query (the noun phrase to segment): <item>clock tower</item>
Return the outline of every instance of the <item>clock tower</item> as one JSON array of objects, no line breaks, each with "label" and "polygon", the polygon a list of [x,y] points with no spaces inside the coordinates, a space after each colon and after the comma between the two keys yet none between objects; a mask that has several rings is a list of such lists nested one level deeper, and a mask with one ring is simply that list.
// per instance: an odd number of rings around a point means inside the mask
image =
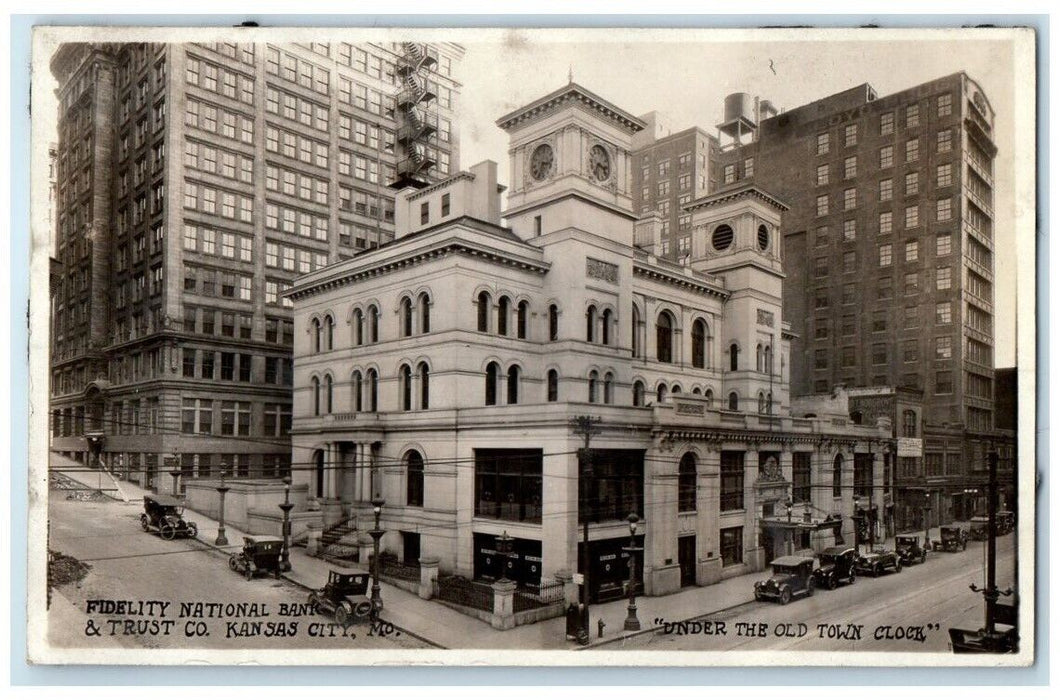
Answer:
[{"label": "clock tower", "polygon": [[628,245],[632,245],[632,223],[636,218],[632,210],[631,185],[631,159],[632,135],[646,127],[641,120],[573,82],[499,119],[497,124],[510,134],[510,185],[507,210],[504,215],[512,229],[524,240],[568,227],[583,228]]}]

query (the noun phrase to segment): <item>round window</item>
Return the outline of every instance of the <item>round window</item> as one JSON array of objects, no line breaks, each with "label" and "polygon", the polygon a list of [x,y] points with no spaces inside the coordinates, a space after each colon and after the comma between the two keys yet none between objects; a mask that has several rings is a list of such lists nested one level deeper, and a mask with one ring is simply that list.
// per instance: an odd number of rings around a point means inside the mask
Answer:
[{"label": "round window", "polygon": [[714,248],[719,251],[727,249],[732,243],[734,236],[734,232],[730,226],[724,224],[715,228],[712,238],[712,243]]},{"label": "round window", "polygon": [[768,229],[765,225],[761,225],[758,227],[757,236],[758,246],[760,250],[765,251],[769,248],[769,233]]}]

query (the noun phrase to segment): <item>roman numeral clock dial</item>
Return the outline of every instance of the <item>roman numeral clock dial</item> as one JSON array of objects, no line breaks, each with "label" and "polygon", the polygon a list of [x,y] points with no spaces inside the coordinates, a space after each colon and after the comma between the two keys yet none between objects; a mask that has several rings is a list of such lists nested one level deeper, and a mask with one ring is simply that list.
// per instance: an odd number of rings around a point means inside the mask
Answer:
[{"label": "roman numeral clock dial", "polygon": [[552,175],[554,163],[554,156],[552,148],[546,144],[541,144],[535,148],[531,155],[530,172],[532,177],[536,180],[541,181]]}]

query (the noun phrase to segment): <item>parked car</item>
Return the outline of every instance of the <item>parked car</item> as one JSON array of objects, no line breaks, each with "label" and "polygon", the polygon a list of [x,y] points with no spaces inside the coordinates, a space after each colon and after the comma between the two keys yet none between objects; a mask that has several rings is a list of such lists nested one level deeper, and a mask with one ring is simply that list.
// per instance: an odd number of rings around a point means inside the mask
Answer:
[{"label": "parked car", "polygon": [[968,532],[962,528],[958,527],[940,527],[940,539],[932,541],[932,549],[935,551],[946,551],[955,552],[959,550],[962,551],[967,548]]},{"label": "parked car", "polygon": [[281,578],[281,560],[283,540],[277,539],[257,539],[250,537],[244,537],[244,545],[241,552],[231,555],[229,559],[229,565],[232,570],[243,574],[250,581],[257,573],[266,572],[272,572],[275,578]]},{"label": "parked car", "polygon": [[171,540],[177,537],[197,537],[197,527],[195,523],[190,521],[185,521],[183,517],[184,505],[182,501],[168,496],[158,495],[144,495],[144,512],[140,518],[142,529],[146,532],[157,532],[163,539]]},{"label": "parked car", "polygon": [[768,580],[759,581],[754,584],[754,593],[756,601],[768,599],[777,600],[784,606],[795,596],[812,596],[814,591],[814,558],[802,556],[784,556],[771,561],[772,575]]},{"label": "parked car", "polygon": [[820,552],[818,556],[820,566],[813,572],[816,585],[823,586],[834,590],[841,580],[851,584],[856,581],[856,566],[857,554],[853,546],[840,545],[827,548]]},{"label": "parked car", "polygon": [[307,601],[319,611],[333,614],[336,622],[342,625],[347,625],[359,619],[368,617],[372,611],[372,604],[365,594],[368,587],[369,577],[367,573],[346,574],[331,570],[326,584],[322,590],[310,592]]},{"label": "parked car", "polygon": [[1012,532],[1015,528],[1015,514],[1011,511],[997,511],[997,535],[1004,535]]},{"label": "parked car", "polygon": [[898,535],[895,539],[895,549],[898,555],[899,559],[903,565],[911,565],[915,563],[922,563],[926,560],[927,550],[926,546],[922,546],[918,535]]},{"label": "parked car", "polygon": [[985,516],[975,516],[970,521],[969,531],[968,535],[969,539],[980,541],[985,541],[988,537],[988,518]]},{"label": "parked car", "polygon": [[876,547],[875,549],[861,554],[855,567],[859,573],[866,573],[874,577],[878,577],[881,573],[887,569],[892,569],[897,573],[901,572],[902,568],[902,563],[896,551],[888,550],[882,547]]}]

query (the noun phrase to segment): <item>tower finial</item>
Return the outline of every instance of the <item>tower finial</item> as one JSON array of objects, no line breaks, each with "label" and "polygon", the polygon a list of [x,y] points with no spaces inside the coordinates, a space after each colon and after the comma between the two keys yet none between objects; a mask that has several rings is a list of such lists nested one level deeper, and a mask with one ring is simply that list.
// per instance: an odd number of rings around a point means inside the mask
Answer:
[{"label": "tower finial", "polygon": [[569,64],[568,78],[569,84],[573,84],[573,71],[572,64]]}]

